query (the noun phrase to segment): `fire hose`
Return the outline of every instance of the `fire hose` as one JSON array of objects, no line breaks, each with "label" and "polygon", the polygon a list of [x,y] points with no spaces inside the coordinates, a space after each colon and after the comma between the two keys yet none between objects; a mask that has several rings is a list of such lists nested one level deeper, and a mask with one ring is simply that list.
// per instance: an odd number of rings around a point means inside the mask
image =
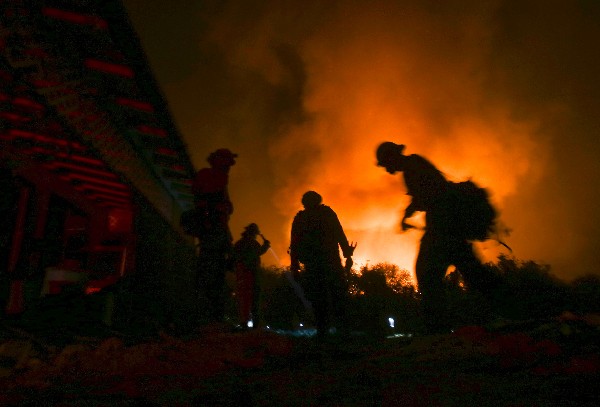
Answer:
[{"label": "fire hose", "polygon": [[[304,291],[300,284],[295,280],[290,270],[289,269],[284,272],[285,277],[288,281],[294,292],[301,301],[306,310],[310,312],[313,310],[312,305],[307,299],[305,295]],[[281,262],[280,259],[275,252],[270,246],[268,250],[276,260],[278,265],[281,266]],[[261,233],[260,235],[263,240],[263,242],[267,240],[265,238]]]}]

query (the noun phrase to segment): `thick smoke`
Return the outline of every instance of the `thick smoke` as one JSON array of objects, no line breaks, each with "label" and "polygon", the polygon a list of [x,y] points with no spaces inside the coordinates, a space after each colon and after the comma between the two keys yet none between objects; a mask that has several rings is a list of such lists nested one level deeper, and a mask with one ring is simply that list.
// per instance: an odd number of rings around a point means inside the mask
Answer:
[{"label": "thick smoke", "polygon": [[[600,193],[596,180],[600,174],[598,161],[600,117],[597,113],[600,97],[598,44],[600,40],[600,3],[592,1],[449,1],[336,1],[238,1],[187,2],[163,11],[163,2],[126,0],[129,11],[197,167],[205,166],[205,157],[215,148],[228,147],[241,155],[231,174],[231,193],[237,209],[231,223],[235,234],[251,221],[259,224],[284,262],[290,224],[304,191],[314,188],[338,214],[350,239],[358,242],[356,261],[393,262],[412,271],[420,232],[398,233],[399,216],[407,203],[401,175],[392,176],[375,166],[374,151],[379,142],[389,140],[406,144],[407,152],[426,156],[452,180],[470,179],[487,188],[512,234],[506,239],[517,258],[550,264],[554,273],[565,278],[598,272],[600,231],[596,208]],[[485,259],[491,259],[504,249],[492,242],[480,248]]]}]

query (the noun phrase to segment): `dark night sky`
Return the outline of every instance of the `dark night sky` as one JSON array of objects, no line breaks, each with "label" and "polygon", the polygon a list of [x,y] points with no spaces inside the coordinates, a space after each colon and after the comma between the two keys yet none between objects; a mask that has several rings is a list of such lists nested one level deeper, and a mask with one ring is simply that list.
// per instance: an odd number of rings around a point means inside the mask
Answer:
[{"label": "dark night sky", "polygon": [[[236,208],[231,225],[236,238],[246,224],[257,221],[285,265],[290,223],[304,191],[315,188],[338,213],[350,240],[358,241],[356,261],[389,261],[412,271],[419,232],[397,233],[400,210],[407,204],[401,175],[391,176],[375,166],[374,150],[381,141],[390,140],[407,144],[407,152],[426,156],[452,179],[470,178],[489,189],[511,234],[506,240],[517,258],[550,264],[555,275],[566,278],[600,272],[599,154],[600,150],[600,2],[595,0],[479,1],[261,1],[124,0],[125,5],[197,169],[204,166],[209,151],[227,146],[241,155],[231,174],[230,191]],[[484,258],[494,258],[499,246],[490,242],[480,248]],[[264,255],[264,263],[274,263],[274,256]]]}]

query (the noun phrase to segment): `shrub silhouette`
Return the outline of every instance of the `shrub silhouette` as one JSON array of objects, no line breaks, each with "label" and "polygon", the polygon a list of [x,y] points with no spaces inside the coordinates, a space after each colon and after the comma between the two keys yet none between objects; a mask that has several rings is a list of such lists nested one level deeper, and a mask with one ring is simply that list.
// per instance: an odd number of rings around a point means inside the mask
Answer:
[{"label": "shrub silhouette", "polygon": [[592,313],[600,313],[600,276],[590,274],[576,279],[571,282],[571,286],[573,301],[573,311],[581,314]]},{"label": "shrub silhouette", "polygon": [[[487,272],[495,279],[494,290],[484,293],[468,289],[464,286],[459,270],[451,271],[446,277],[446,287],[448,314],[453,327],[476,324],[484,325],[500,317],[513,320],[548,319],[569,311],[581,314],[600,311],[600,277],[591,275],[579,278],[569,283],[552,275],[550,266],[530,261],[523,261],[501,255],[496,262],[486,264]],[[372,264],[353,271],[347,276],[349,289],[348,298],[348,314],[352,329],[378,336],[395,332],[413,333],[421,331],[422,321],[419,312],[420,296],[408,271],[387,263]],[[261,268],[261,309],[265,323],[274,329],[295,329],[300,322],[311,324],[311,315],[304,307],[285,276],[286,268]],[[394,328],[389,327],[388,318],[394,318]],[[302,283],[302,273],[298,281]]]},{"label": "shrub silhouette", "polygon": [[556,278],[550,271],[550,265],[541,265],[533,261],[522,261],[504,256],[499,256],[497,264],[488,264],[500,278],[500,283],[493,295],[498,313],[507,318],[515,319],[548,318],[559,314],[570,307],[571,300],[567,283]]},{"label": "shrub silhouette", "polygon": [[[419,325],[418,306],[418,298],[410,273],[406,270],[399,269],[395,264],[380,263],[370,267],[365,265],[357,272],[351,273],[349,277],[352,293],[349,303],[350,320],[353,321],[353,328],[359,330],[365,330],[377,335],[387,333],[391,331],[406,332],[413,332],[415,327]],[[389,318],[393,318],[394,328],[390,326]]]}]

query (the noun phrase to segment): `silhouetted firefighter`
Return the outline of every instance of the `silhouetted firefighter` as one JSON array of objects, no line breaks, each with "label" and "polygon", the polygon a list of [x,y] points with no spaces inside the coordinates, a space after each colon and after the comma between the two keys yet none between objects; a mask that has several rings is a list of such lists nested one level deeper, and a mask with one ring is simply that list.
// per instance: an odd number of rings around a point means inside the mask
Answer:
[{"label": "silhouetted firefighter", "polygon": [[489,204],[487,192],[470,181],[455,183],[447,181],[440,171],[428,161],[419,155],[403,155],[404,146],[389,142],[384,142],[376,149],[377,165],[383,167],[391,174],[403,172],[407,193],[412,199],[403,216],[401,223],[402,230],[412,227],[405,222],[418,211],[425,211],[426,230],[422,238],[415,268],[419,291],[422,296],[422,305],[426,326],[429,332],[443,332],[448,330],[450,322],[447,317],[444,284],[444,276],[449,266],[454,265],[461,274],[467,286],[488,293],[493,280],[473,251],[472,241],[487,239],[494,227],[496,215],[494,208]]},{"label": "silhouetted firefighter", "polygon": [[356,245],[349,244],[341,224],[335,212],[328,206],[322,204],[322,198],[317,192],[309,191],[302,196],[302,203],[305,208],[297,213],[292,224],[290,249],[291,263],[290,270],[296,277],[300,270],[300,262],[304,265],[304,275],[302,280],[308,300],[312,303],[316,321],[317,334],[320,339],[325,335],[332,324],[331,319],[332,315],[338,316],[341,329],[346,329],[345,311],[347,291],[347,281],[344,267],[341,262],[340,253],[340,247],[346,260],[346,269],[349,270],[352,265],[352,256]]},{"label": "silhouetted firefighter", "polygon": [[199,170],[195,177],[192,187],[195,199],[195,209],[188,215],[188,219],[182,219],[182,224],[187,231],[199,238],[198,275],[198,286],[200,296],[206,303],[208,317],[210,322],[221,322],[224,317],[224,299],[225,277],[227,269],[231,267],[231,257],[233,240],[229,227],[229,219],[233,211],[233,205],[229,197],[228,188],[229,170],[235,163],[236,154],[227,149],[218,149],[209,155],[207,160],[211,167]]},{"label": "silhouetted firefighter", "polygon": [[[236,276],[237,286],[237,292],[239,311],[239,321],[242,328],[248,327],[248,322],[251,320],[255,328],[260,325],[259,303],[260,287],[258,279],[258,274],[260,266],[260,256],[264,254],[270,247],[270,243],[260,232],[257,224],[252,223],[246,226],[239,240],[235,242],[233,249],[234,268]],[[263,240],[262,245],[255,239],[260,235]]]}]

